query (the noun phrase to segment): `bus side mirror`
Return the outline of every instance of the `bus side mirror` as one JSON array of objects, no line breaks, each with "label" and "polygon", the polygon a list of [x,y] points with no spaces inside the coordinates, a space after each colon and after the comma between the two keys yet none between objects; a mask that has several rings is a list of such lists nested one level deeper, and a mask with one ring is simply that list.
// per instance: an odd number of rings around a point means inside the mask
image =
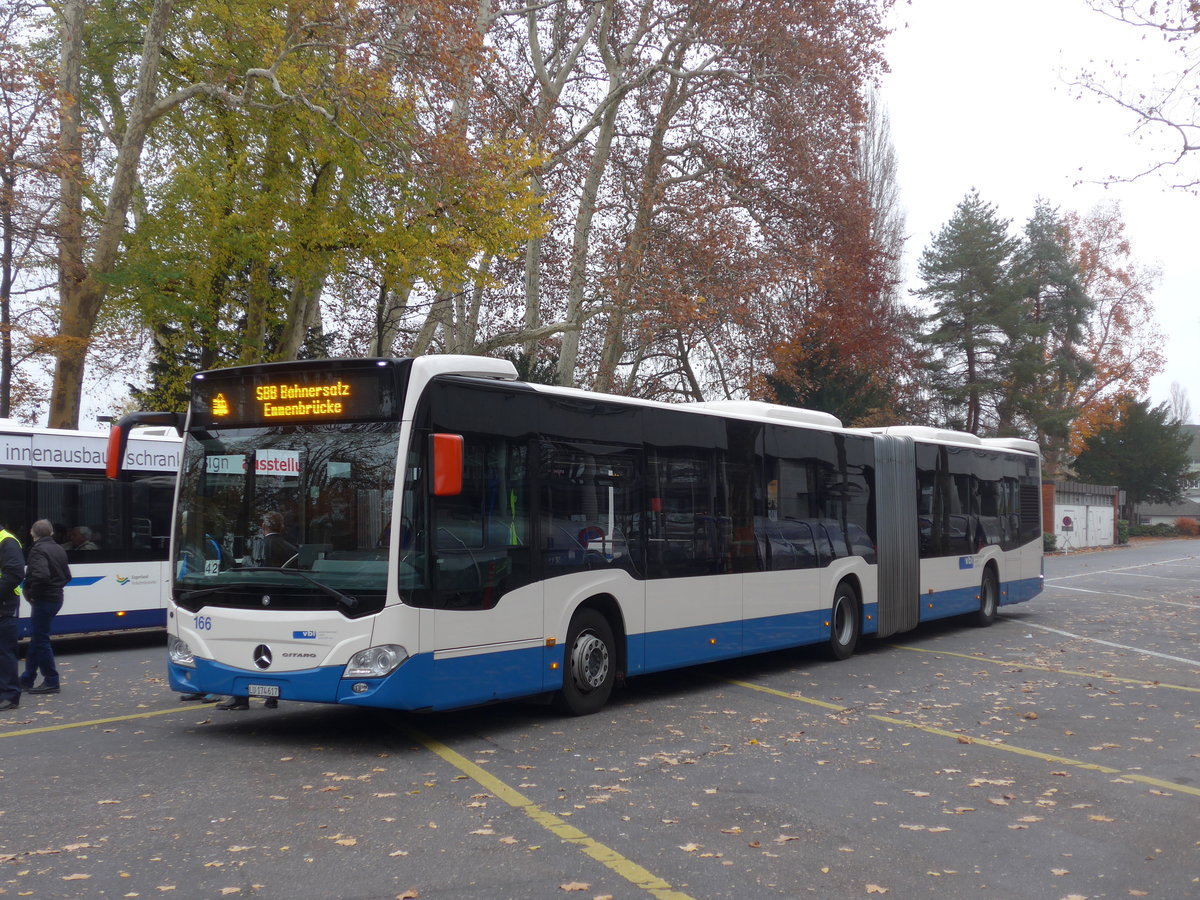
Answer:
[{"label": "bus side mirror", "polygon": [[184,431],[186,415],[181,413],[153,412],[134,412],[124,416],[112,426],[109,433],[106,457],[106,476],[111,479],[120,477],[130,431],[137,426],[165,426],[173,428],[182,436]]},{"label": "bus side mirror", "polygon": [[432,480],[434,496],[456,496],[462,493],[463,481],[463,453],[464,441],[462,435],[448,434],[432,434],[431,439]]}]

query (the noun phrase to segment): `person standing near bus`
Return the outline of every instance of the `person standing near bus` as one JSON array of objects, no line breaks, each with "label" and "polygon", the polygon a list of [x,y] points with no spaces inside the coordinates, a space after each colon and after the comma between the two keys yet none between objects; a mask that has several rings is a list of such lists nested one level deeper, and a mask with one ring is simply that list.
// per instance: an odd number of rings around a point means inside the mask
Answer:
[{"label": "person standing near bus", "polygon": [[20,688],[17,671],[19,601],[21,596],[21,585],[24,575],[25,560],[21,545],[15,536],[0,526],[0,711],[19,708]]},{"label": "person standing near bus", "polygon": [[[31,639],[27,651],[24,671],[20,679],[21,689],[31,694],[52,694],[60,692],[60,680],[56,666],[50,637],[53,621],[63,605],[64,587],[72,579],[66,551],[53,541],[53,523],[44,519],[34,523],[30,532],[34,542],[29,552],[26,566],[24,592],[31,607]],[[42,682],[34,686],[40,670]]]}]

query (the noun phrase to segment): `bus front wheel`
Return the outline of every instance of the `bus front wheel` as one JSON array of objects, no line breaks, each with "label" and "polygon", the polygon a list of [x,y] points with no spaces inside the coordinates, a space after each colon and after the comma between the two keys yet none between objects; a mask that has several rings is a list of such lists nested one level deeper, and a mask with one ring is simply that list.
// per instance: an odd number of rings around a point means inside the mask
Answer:
[{"label": "bus front wheel", "polygon": [[556,699],[560,710],[576,716],[591,714],[602,708],[608,700],[615,682],[616,654],[612,630],[607,620],[594,609],[580,609],[574,617],[569,630],[564,663],[563,686]]},{"label": "bus front wheel", "polygon": [[980,590],[980,606],[974,616],[974,624],[979,627],[986,627],[994,621],[997,615],[999,599],[999,590],[997,577],[994,569],[988,567],[985,571]]},{"label": "bus front wheel", "polygon": [[827,647],[828,655],[835,660],[843,660],[848,658],[854,653],[860,634],[860,622],[857,596],[852,586],[845,581],[837,586],[830,613],[830,635]]}]

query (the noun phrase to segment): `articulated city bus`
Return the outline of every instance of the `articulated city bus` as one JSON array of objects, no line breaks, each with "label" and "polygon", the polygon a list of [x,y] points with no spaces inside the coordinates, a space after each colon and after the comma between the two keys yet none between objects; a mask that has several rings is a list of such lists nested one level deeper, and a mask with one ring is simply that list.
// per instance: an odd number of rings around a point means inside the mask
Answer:
[{"label": "articulated city bus", "polygon": [[849,657],[863,635],[887,636],[935,618],[964,615],[985,626],[1003,605],[1029,600],[1043,587],[1039,454],[1035,443],[1017,439],[990,440],[927,428],[847,429],[831,415],[749,401],[668,404],[520,382],[511,363],[481,357],[429,356],[419,358],[286,362],[203,372],[193,378],[172,544],[172,595],[168,613],[170,685],[175,689],[414,710],[444,709],[543,694],[574,715],[595,712],[619,681],[645,673],[802,645],[820,645],[834,658]]},{"label": "articulated city bus", "polygon": [[[127,442],[119,480],[105,478],[109,437],[107,433],[38,428],[7,421],[0,422],[0,522],[29,549],[31,525],[42,518],[55,525],[55,539],[66,546],[73,577],[65,589],[64,606],[53,622],[54,634],[75,634],[165,626],[165,596],[169,579],[167,560],[176,475],[180,464],[180,438],[161,429],[139,429]],[[21,605],[20,635],[29,635],[30,609],[24,600]]]}]

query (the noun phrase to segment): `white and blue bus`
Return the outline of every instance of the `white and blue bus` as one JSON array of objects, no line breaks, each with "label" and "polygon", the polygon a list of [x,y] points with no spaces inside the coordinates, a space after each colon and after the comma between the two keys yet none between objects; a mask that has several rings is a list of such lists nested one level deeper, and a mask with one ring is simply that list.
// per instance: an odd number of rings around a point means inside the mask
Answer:
[{"label": "white and blue bus", "polygon": [[[834,659],[850,656],[862,635],[886,636],[937,618],[964,614],[988,625],[1000,606],[1028,600],[1042,589],[1040,459],[1036,444],[1020,439],[989,440],[926,428],[846,429],[830,415],[754,402],[731,401],[674,405],[520,382],[511,363],[481,357],[428,356],[419,358],[287,362],[203,372],[193,378],[172,545],[172,597],[168,607],[169,681],[173,689],[414,710],[447,709],[544,693],[575,715],[599,710],[619,681],[645,673],[802,645],[822,645]],[[171,416],[138,413],[134,420],[168,422]]]},{"label": "white and blue bus", "polygon": [[[166,620],[165,595],[169,586],[168,551],[173,502],[182,441],[164,430],[140,429],[128,439],[119,480],[106,478],[109,434],[27,426],[6,420],[0,422],[0,522],[29,550],[31,525],[41,518],[54,523],[56,540],[69,546],[68,555],[73,577],[65,589],[64,605],[54,621],[53,633],[63,635],[163,627]],[[20,635],[27,638],[30,624],[28,603],[21,601]]]}]

